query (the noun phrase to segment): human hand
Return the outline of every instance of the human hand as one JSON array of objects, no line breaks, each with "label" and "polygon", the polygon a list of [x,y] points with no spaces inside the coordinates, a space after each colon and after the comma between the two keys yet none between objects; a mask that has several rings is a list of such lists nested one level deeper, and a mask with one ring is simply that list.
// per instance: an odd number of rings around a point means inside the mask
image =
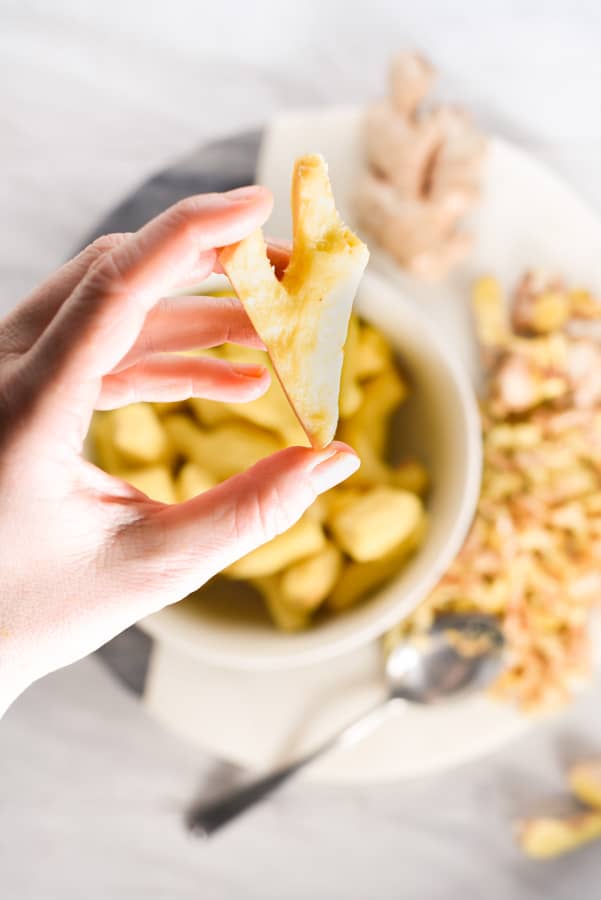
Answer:
[{"label": "human hand", "polygon": [[319,494],[353,473],[359,461],[347,445],[335,443],[320,451],[292,446],[184,504],[168,505],[155,502],[120,479],[108,475],[82,458],[82,448],[94,408],[107,409],[140,400],[173,401],[195,396],[238,402],[255,399],[269,386],[269,372],[258,366],[230,365],[218,359],[170,355],[172,351],[213,346],[226,341],[262,346],[239,302],[226,298],[183,297],[163,299],[177,287],[203,280],[217,265],[217,248],[238,241],[265,222],[271,207],[270,192],[257,186],[231,192],[190,197],[166,211],[134,234],[102,237],[56,273],[0,323],[0,645],[0,713],[34,680],[91,652],[136,621],[187,595],[229,564],[292,525]]}]

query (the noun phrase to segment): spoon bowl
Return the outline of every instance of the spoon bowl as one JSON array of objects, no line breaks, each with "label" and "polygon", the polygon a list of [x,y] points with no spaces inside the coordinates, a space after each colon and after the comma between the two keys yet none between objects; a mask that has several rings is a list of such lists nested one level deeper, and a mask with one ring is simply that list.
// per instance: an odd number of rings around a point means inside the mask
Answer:
[{"label": "spoon bowl", "polygon": [[427,705],[446,700],[463,692],[481,689],[491,683],[499,673],[502,665],[503,634],[498,623],[493,617],[477,614],[447,615],[439,617],[426,635],[401,641],[390,649],[387,656],[385,669],[389,692],[389,699],[400,699],[415,703]]}]

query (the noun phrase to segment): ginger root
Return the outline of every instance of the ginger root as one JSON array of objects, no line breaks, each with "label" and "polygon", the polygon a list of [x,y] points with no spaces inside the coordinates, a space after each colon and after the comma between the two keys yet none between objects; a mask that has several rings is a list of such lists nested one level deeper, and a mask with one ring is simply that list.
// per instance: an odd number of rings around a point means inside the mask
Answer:
[{"label": "ginger root", "polygon": [[365,232],[412,274],[428,279],[440,278],[465,257],[471,248],[471,237],[457,228],[461,219],[478,198],[480,177],[485,141],[473,127],[466,112],[446,106],[423,111],[420,107],[436,73],[427,61],[417,54],[402,53],[393,60],[390,72],[390,97],[371,106],[365,116],[364,139],[367,168],[358,185],[355,200],[358,219]]}]

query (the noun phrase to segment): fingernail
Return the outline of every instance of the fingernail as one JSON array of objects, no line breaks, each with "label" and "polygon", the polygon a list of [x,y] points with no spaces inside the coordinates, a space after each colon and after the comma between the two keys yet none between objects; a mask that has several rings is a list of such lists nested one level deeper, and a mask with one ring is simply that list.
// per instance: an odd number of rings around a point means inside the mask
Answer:
[{"label": "fingernail", "polygon": [[310,473],[311,480],[318,493],[323,493],[343,481],[355,472],[360,467],[360,460],[350,448],[344,450],[336,449],[328,456],[317,463]]},{"label": "fingernail", "polygon": [[261,187],[257,185],[250,185],[231,190],[224,193],[223,196],[229,200],[236,203],[243,203],[253,201],[261,192]]},{"label": "fingernail", "polygon": [[236,374],[242,377],[256,380],[264,377],[267,370],[264,366],[252,364],[240,364],[236,365],[232,365],[231,370]]},{"label": "fingernail", "polygon": [[331,458],[338,453],[354,454],[354,450],[347,444],[341,441],[335,440],[319,451],[313,451],[310,459],[309,468],[308,466],[310,472],[322,463]]}]

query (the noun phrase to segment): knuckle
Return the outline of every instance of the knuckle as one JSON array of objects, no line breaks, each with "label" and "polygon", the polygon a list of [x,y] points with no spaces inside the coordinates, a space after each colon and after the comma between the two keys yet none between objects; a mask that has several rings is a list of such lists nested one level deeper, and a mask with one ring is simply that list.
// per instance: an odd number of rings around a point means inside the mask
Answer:
[{"label": "knuckle", "polygon": [[[169,209],[165,215],[164,226],[170,231],[176,231],[183,241],[188,240],[196,249],[198,238],[198,234],[199,214],[202,210],[197,197],[187,197],[180,200]],[[212,195],[204,195],[204,200]]]},{"label": "knuckle", "polygon": [[99,255],[111,250],[117,243],[119,235],[112,233],[108,234],[105,234],[98,237],[91,243],[89,250],[94,252],[95,255]]},{"label": "knuckle", "polygon": [[106,252],[98,257],[91,265],[86,276],[86,284],[90,295],[106,296],[124,292],[128,288],[127,279],[127,271],[131,260],[126,248],[122,248],[119,255],[112,252]]},{"label": "knuckle", "polygon": [[109,233],[98,237],[87,247],[85,252],[91,257],[91,264],[100,258],[118,247],[131,236],[131,233]]},{"label": "knuckle", "polygon": [[180,221],[186,224],[198,211],[198,203],[196,197],[185,197],[178,201],[170,208],[169,213],[170,217],[176,222]]}]

